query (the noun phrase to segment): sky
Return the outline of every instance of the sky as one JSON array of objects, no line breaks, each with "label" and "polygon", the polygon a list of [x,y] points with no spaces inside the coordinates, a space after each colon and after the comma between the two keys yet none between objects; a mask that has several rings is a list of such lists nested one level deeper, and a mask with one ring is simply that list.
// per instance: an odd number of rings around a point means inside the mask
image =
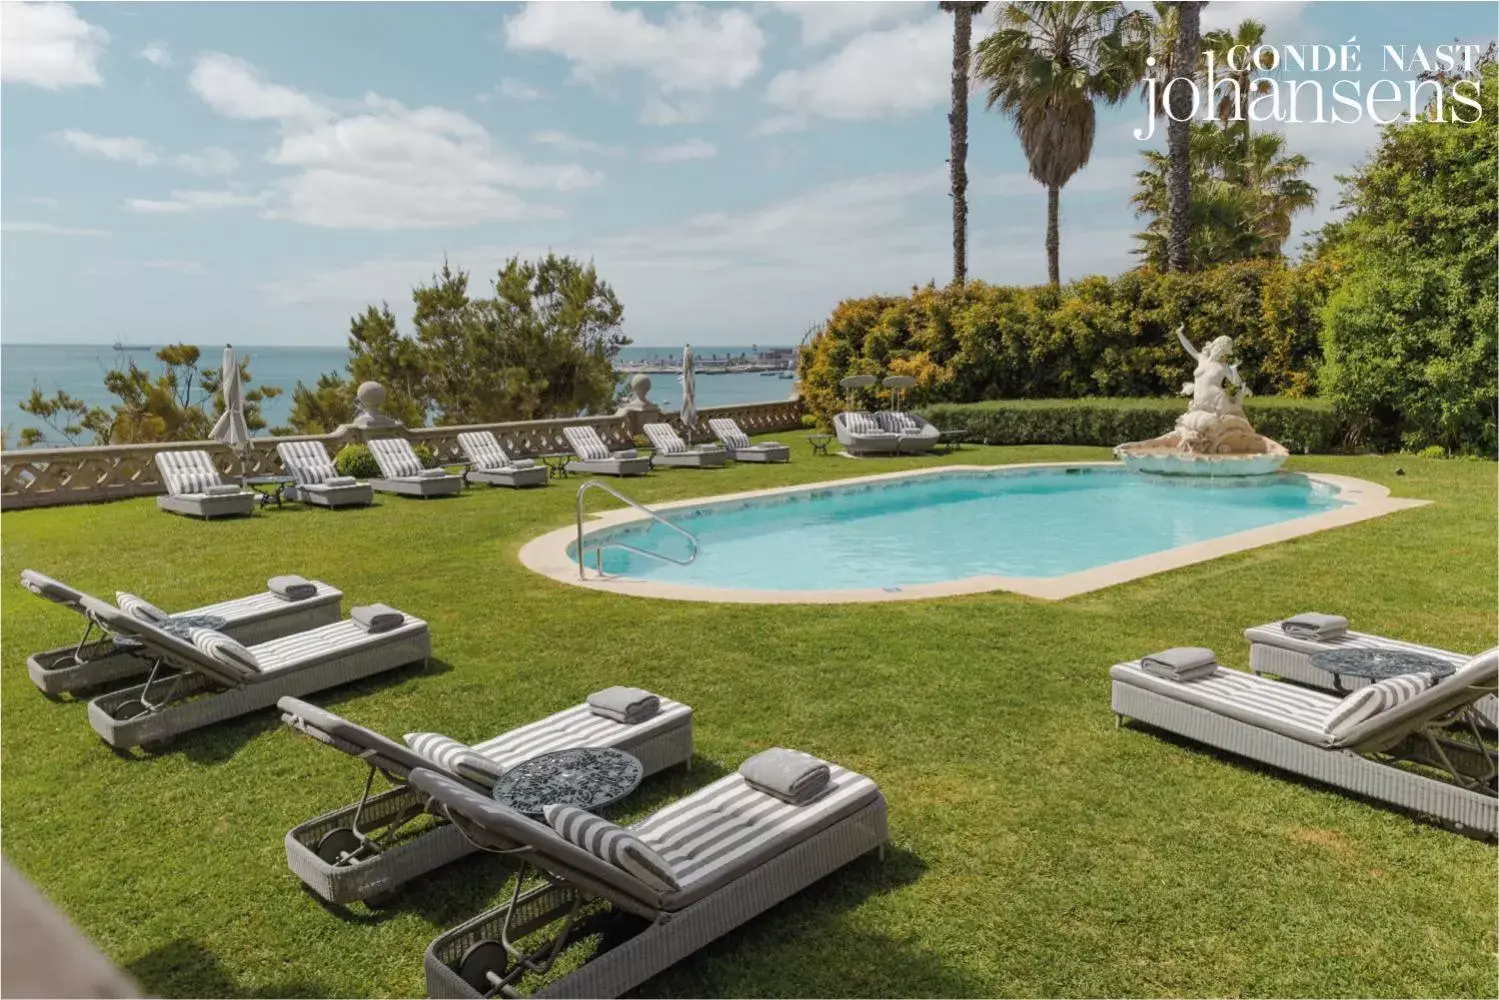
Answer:
[{"label": "sky", "polygon": [[[411,289],[447,259],[471,272],[480,291],[507,257],[555,251],[593,260],[625,305],[625,333],[640,345],[794,343],[843,298],[893,292],[951,276],[951,214],[946,170],[952,22],[933,2],[701,4],[275,3],[69,4],[0,3],[0,336],[9,343],[230,342],[247,345],[342,345],[351,315],[382,299],[409,318]],[[1274,79],[1408,80],[1414,73],[1381,57],[1381,47],[1485,41],[1495,35],[1496,3],[1214,2],[1203,10],[1205,30],[1260,19],[1273,45],[1360,44],[1360,70],[1317,74],[1283,67]],[[1044,282],[1045,191],[1030,178],[1012,127],[975,92],[970,106],[970,276],[1000,284]],[[1134,138],[1146,122],[1140,101],[1101,110],[1091,161],[1061,192],[1062,279],[1130,269],[1138,222],[1128,205],[1142,150],[1163,144]],[[1365,115],[1350,124],[1263,124],[1286,132],[1291,149],[1311,157],[1319,204],[1296,224],[1305,233],[1336,215],[1337,182],[1377,140],[1377,126]],[[993,29],[994,3],[975,23],[975,41]]]}]

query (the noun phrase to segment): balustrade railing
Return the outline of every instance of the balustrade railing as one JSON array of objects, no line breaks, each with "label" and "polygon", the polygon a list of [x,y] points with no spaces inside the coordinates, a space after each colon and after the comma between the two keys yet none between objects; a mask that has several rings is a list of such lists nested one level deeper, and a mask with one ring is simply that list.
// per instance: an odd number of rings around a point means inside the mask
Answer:
[{"label": "balustrade railing", "polygon": [[[456,435],[469,430],[490,430],[513,458],[569,451],[562,428],[575,425],[592,425],[611,448],[627,448],[636,444],[627,420],[619,415],[459,426],[365,428],[346,426],[328,435],[256,436],[244,460],[216,441],[179,442],[79,447],[19,449],[0,454],[0,509],[18,509],[154,495],[166,492],[154,460],[158,452],[206,449],[225,478],[281,474],[285,471],[275,448],[282,441],[312,440],[322,442],[332,456],[345,445],[373,438],[404,436],[416,444],[426,444],[439,464],[463,459]],[[696,441],[712,439],[706,424],[711,417],[732,417],[750,435],[799,429],[803,410],[799,399],[776,402],[705,407],[691,433]],[[663,416],[680,427],[678,415],[671,412]]]}]

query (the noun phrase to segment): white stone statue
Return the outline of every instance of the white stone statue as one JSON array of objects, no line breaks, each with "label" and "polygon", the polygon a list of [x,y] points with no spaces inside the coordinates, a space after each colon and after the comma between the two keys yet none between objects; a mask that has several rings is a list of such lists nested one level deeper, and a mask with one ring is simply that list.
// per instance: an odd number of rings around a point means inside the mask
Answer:
[{"label": "white stone statue", "polygon": [[1172,432],[1151,440],[1120,445],[1114,451],[1128,466],[1146,471],[1186,474],[1256,474],[1275,470],[1288,455],[1283,446],[1254,432],[1244,414],[1243,401],[1250,393],[1232,360],[1233,339],[1223,334],[1211,340],[1203,350],[1196,349],[1185,334],[1184,324],[1176,330],[1177,339],[1196,363],[1192,382],[1183,384],[1180,394],[1192,397],[1187,412],[1177,419]]}]

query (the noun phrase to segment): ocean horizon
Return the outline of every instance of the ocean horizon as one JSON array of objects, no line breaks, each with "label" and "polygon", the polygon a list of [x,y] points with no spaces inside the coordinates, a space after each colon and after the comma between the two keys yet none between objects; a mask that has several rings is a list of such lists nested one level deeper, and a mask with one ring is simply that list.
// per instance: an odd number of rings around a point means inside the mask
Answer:
[{"label": "ocean horizon", "polygon": [[[18,447],[17,438],[22,428],[40,428],[47,437],[38,447],[67,445],[68,441],[20,408],[35,386],[48,398],[60,389],[92,406],[107,407],[118,400],[104,388],[104,374],[131,359],[143,367],[159,368],[153,353],[163,345],[125,345],[129,349],[117,350],[114,345],[0,343],[0,420],[11,447]],[[243,346],[235,348],[240,355],[250,355],[251,388],[266,385],[279,387],[283,393],[262,403],[262,413],[271,428],[285,425],[291,412],[291,393],[298,380],[311,386],[321,374],[333,372],[347,376],[348,349],[340,346]],[[791,395],[792,381],[758,373],[714,373],[696,379],[697,401],[699,407],[785,400]],[[619,361],[680,364],[681,345],[629,346],[620,352]],[[682,396],[677,378],[669,374],[653,374],[649,398],[668,411],[679,409]],[[711,345],[693,349],[698,360],[723,359],[791,345]],[[217,367],[223,345],[200,345],[204,367]]]}]

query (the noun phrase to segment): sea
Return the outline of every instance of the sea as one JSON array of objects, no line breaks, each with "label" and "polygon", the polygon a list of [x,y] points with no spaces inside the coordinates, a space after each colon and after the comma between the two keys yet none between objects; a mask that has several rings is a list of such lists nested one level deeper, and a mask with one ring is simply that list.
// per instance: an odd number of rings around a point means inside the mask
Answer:
[{"label": "sea", "polygon": [[[105,372],[125,365],[127,358],[152,371],[160,368],[152,346],[122,352],[111,345],[62,345],[0,343],[0,424],[5,430],[7,447],[17,447],[20,430],[27,427],[41,428],[46,436],[41,447],[67,444],[57,434],[20,408],[35,387],[50,398],[59,388],[90,405],[106,407],[116,401],[104,387]],[[336,372],[347,376],[348,351],[341,347],[247,347],[239,350],[250,357],[251,388],[260,384],[281,387],[283,394],[262,403],[262,412],[271,428],[286,424],[291,408],[291,391],[298,381],[311,385],[321,373]],[[794,381],[755,373],[706,373],[699,368],[694,382],[698,407],[786,400],[791,394]],[[681,347],[628,347],[621,350],[620,363],[648,363],[680,369]],[[679,409],[682,389],[675,373],[651,373],[650,399],[667,411]],[[774,345],[694,347],[699,363],[744,355],[750,358]],[[223,345],[201,347],[205,367],[218,367]],[[632,375],[621,373],[622,386]]]}]

